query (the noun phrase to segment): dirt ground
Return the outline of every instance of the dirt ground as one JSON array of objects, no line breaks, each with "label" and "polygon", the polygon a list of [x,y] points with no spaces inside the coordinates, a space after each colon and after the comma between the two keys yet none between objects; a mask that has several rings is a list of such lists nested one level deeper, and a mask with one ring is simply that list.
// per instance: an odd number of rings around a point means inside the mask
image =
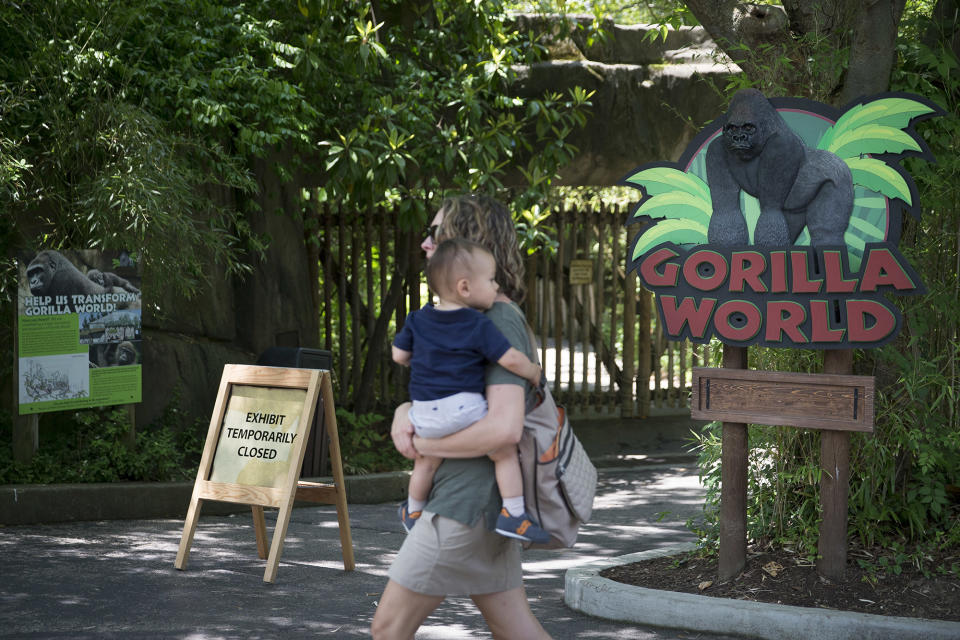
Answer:
[{"label": "dirt ground", "polygon": [[[955,572],[941,575],[934,569],[932,576],[926,577],[913,566],[903,566],[900,573],[875,573],[860,567],[857,558],[868,558],[864,550],[854,550],[848,553],[848,564],[843,581],[835,583],[819,577],[814,564],[787,551],[753,551],[748,551],[747,568],[737,577],[724,583],[717,580],[717,558],[702,558],[687,554],[660,558],[610,568],[600,572],[602,576],[618,582],[644,587],[724,598],[851,611],[882,615],[960,621],[960,574]],[[928,567],[942,567],[949,571],[960,564],[960,551],[931,557]]]}]

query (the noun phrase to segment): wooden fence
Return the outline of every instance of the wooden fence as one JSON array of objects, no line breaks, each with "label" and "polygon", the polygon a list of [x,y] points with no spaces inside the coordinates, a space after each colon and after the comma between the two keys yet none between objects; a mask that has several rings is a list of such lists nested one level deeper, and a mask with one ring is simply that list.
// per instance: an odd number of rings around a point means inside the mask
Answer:
[{"label": "wooden fence", "polygon": [[[625,274],[626,255],[633,230],[625,227],[628,207],[591,208],[558,207],[537,227],[555,241],[555,250],[535,250],[527,261],[527,298],[523,307],[541,345],[540,356],[554,393],[576,416],[646,416],[654,408],[679,408],[687,406],[691,367],[712,362],[708,347],[666,341],[653,308],[651,294],[638,285],[634,274]],[[406,372],[390,360],[389,342],[407,314],[430,300],[422,275],[424,260],[420,248],[422,233],[399,231],[393,212],[378,210],[367,212],[339,212],[331,208],[320,211],[318,233],[321,288],[325,303],[320,311],[324,347],[333,351],[338,404],[360,412],[388,409],[406,398]]]}]

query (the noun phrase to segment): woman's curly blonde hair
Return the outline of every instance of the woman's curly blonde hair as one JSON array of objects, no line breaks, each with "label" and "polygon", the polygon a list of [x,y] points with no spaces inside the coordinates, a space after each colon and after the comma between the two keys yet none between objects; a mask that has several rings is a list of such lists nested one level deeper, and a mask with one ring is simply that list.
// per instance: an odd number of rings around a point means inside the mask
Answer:
[{"label": "woman's curly blonde hair", "polygon": [[465,238],[481,244],[493,254],[496,262],[496,278],[502,292],[514,302],[522,303],[525,297],[524,265],[520,252],[513,219],[505,207],[495,199],[482,195],[464,195],[445,199],[438,212],[444,215],[434,238],[437,243],[453,238]]}]

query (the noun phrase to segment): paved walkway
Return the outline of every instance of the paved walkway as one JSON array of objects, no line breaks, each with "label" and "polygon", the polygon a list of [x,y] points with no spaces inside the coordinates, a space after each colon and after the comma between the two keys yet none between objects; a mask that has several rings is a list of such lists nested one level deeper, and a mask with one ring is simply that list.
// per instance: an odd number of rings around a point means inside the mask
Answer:
[{"label": "paved walkway", "polygon": [[[250,515],[201,516],[187,569],[179,572],[173,565],[183,526],[181,519],[125,520],[0,527],[3,564],[0,570],[0,638],[153,638],[194,640],[321,637],[342,638],[367,637],[370,621],[386,579],[386,571],[405,535],[397,520],[395,503],[349,506],[357,566],[355,572],[343,572],[334,508],[328,506],[295,508],[275,584],[262,582],[265,561],[258,560]],[[680,632],[605,621],[572,611],[563,604],[564,570],[593,560],[669,546],[693,539],[683,523],[700,512],[703,494],[692,459],[676,455],[679,441],[692,425],[686,417],[666,429],[637,428],[621,421],[578,426],[592,455],[618,467],[602,468],[593,521],[582,530],[579,544],[572,550],[524,552],[524,577],[533,610],[553,638],[640,640],[719,639],[724,636]],[[484,623],[468,598],[450,598],[431,616],[416,637],[422,639],[490,638]]]}]

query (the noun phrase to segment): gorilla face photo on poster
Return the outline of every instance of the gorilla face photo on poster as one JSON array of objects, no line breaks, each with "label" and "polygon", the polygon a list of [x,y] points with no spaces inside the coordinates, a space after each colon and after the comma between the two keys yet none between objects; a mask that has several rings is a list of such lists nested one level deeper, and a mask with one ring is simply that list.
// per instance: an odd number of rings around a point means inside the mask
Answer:
[{"label": "gorilla face photo on poster", "polygon": [[919,95],[889,93],[862,99],[843,109],[801,98],[768,98],[753,88],[734,93],[726,111],[699,133],[677,162],[644,164],[621,181],[643,193],[626,224],[638,226],[627,265],[655,295],[661,323],[670,339],[706,343],[715,337],[729,345],[835,349],[879,346],[893,340],[902,325],[901,313],[886,296],[924,293],[924,286],[898,248],[903,212],[919,216],[916,186],[900,162],[910,156],[934,161],[915,125],[944,111]]}]

